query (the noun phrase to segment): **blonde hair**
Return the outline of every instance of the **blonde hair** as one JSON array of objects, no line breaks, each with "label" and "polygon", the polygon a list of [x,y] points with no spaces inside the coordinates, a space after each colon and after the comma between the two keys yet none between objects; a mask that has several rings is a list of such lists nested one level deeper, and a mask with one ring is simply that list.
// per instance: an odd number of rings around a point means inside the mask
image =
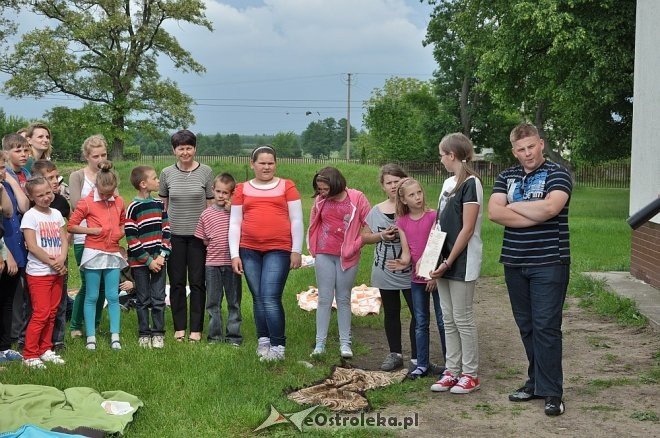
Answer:
[{"label": "blonde hair", "polygon": [[510,142],[512,143],[522,139],[539,135],[538,130],[535,125],[528,123],[521,123],[512,129],[510,136]]},{"label": "blonde hair", "polygon": [[89,137],[84,141],[81,147],[81,151],[85,159],[90,155],[92,149],[103,147],[107,148],[107,142],[103,135],[97,134]]},{"label": "blonde hair", "polygon": [[418,181],[413,178],[408,177],[401,180],[397,188],[397,195],[395,205],[395,212],[397,217],[402,217],[410,213],[410,208],[402,201],[405,197],[405,189],[415,184],[419,186],[422,192],[424,199],[423,205],[423,209],[426,210],[426,199],[424,191],[422,185]]},{"label": "blonde hair", "polygon": [[453,153],[456,158],[461,161],[461,167],[456,174],[456,184],[450,195],[456,193],[460,187],[470,176],[474,176],[480,180],[478,173],[474,171],[469,163],[472,162],[474,155],[474,147],[470,139],[462,133],[453,133],[444,136],[439,144],[440,150],[446,154]]}]

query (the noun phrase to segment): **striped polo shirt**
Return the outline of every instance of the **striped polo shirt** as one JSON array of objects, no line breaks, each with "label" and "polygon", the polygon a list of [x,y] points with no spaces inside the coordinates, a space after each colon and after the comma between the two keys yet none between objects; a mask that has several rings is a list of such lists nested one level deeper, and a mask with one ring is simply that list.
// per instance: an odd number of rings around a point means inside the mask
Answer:
[{"label": "striped polo shirt", "polygon": [[172,235],[187,236],[193,236],[200,216],[207,206],[207,199],[213,199],[213,171],[209,166],[200,163],[196,168],[188,172],[180,170],[176,164],[164,168],[160,176],[160,182],[159,197],[168,199],[168,213]]},{"label": "striped polo shirt", "polygon": [[128,257],[129,265],[133,267],[148,266],[162,251],[165,255],[169,255],[171,247],[170,240],[170,228],[167,214],[164,210],[164,204],[160,199],[136,197],[126,210],[125,232],[128,246]]},{"label": "striped polo shirt", "polygon": [[493,193],[501,193],[506,194],[508,203],[519,202],[532,202],[544,199],[551,191],[559,190],[568,194],[569,198],[558,215],[540,224],[524,228],[517,228],[505,227],[500,262],[507,266],[520,267],[566,264],[570,263],[569,231],[568,216],[570,197],[572,190],[572,180],[568,171],[556,163],[546,160],[540,167],[527,174],[521,165],[515,166],[504,171],[498,175],[493,188]]}]

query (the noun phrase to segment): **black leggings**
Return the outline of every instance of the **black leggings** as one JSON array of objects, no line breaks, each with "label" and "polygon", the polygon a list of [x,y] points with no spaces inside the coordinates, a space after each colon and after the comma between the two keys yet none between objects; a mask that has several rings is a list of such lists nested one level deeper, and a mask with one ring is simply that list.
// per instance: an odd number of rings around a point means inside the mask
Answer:
[{"label": "black leggings", "polygon": [[389,346],[390,352],[402,354],[402,349],[401,336],[402,332],[401,327],[401,302],[400,297],[402,292],[411,316],[409,329],[409,333],[411,348],[411,359],[416,359],[417,356],[415,330],[415,321],[412,300],[411,289],[394,290],[380,289],[379,288],[384,311],[384,323],[386,336]]}]

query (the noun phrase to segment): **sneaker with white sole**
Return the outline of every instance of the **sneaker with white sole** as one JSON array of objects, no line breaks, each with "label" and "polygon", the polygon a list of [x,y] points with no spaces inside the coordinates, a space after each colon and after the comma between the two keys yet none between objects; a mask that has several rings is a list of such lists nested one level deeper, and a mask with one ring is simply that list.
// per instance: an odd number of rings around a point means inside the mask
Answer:
[{"label": "sneaker with white sole", "polygon": [[2,352],[3,355],[7,362],[8,361],[14,361],[23,360],[23,356],[17,351],[10,349],[9,349]]},{"label": "sneaker with white sole", "polygon": [[433,384],[430,388],[432,392],[443,392],[448,391],[458,383],[459,379],[449,371],[446,369],[440,379]]},{"label": "sneaker with white sole", "polygon": [[550,397],[545,397],[545,402],[544,411],[546,415],[551,416],[558,416],[564,413],[565,409],[564,403],[560,397],[552,396],[548,396]]},{"label": "sneaker with white sole", "polygon": [[151,338],[151,345],[153,348],[160,349],[164,348],[164,336],[160,335],[156,335]]},{"label": "sneaker with white sole", "polygon": [[258,345],[256,351],[257,355],[261,358],[265,356],[269,351],[271,346],[270,343],[270,338],[266,337],[262,337],[258,339]]},{"label": "sneaker with white sole", "polygon": [[310,357],[313,357],[323,355],[325,352],[325,345],[323,344],[317,343],[313,351],[310,355]]},{"label": "sneaker with white sole", "polygon": [[346,344],[340,346],[340,353],[341,357],[345,359],[349,359],[353,357],[353,353],[350,345]]},{"label": "sneaker with white sole", "polygon": [[38,369],[43,369],[47,368],[43,361],[39,358],[32,358],[28,359],[23,359],[23,364],[29,368]]},{"label": "sneaker with white sole", "polygon": [[284,346],[271,346],[265,354],[260,357],[260,361],[266,362],[281,361],[285,359],[285,351]]},{"label": "sneaker with white sole", "polygon": [[57,354],[51,350],[48,350],[40,356],[40,359],[44,362],[50,362],[56,364],[65,364],[65,361]]},{"label": "sneaker with white sole", "polygon": [[152,344],[152,341],[150,337],[148,336],[140,336],[138,340],[138,345],[143,348],[151,348]]},{"label": "sneaker with white sole", "polygon": [[478,377],[474,377],[470,375],[466,374],[462,374],[460,378],[456,384],[449,391],[454,394],[466,394],[474,391],[480,389],[480,383]]}]

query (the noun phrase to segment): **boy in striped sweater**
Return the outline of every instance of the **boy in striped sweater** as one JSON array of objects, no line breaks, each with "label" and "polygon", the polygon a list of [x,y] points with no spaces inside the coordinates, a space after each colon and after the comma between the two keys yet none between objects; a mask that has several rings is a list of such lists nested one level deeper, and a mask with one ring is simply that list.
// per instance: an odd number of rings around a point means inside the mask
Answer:
[{"label": "boy in striped sweater", "polygon": [[[236,185],[234,178],[229,173],[223,173],[216,177],[213,184],[214,204],[208,207],[201,215],[195,231],[195,236],[203,241],[207,248],[205,276],[207,292],[206,309],[210,316],[208,339],[210,343],[225,342],[238,347],[242,342],[242,336],[240,330],[242,319],[240,306],[242,293],[241,277],[233,272],[230,258],[228,238],[230,211],[230,200]],[[223,291],[227,301],[228,315],[226,330],[223,325],[221,309],[222,305]]]},{"label": "boy in striped sweater", "polygon": [[[146,348],[163,348],[165,328],[164,316],[166,295],[165,290],[166,271],[165,265],[171,249],[169,220],[162,201],[151,196],[152,192],[159,189],[159,181],[155,169],[149,166],[137,166],[132,170],[130,178],[132,184],[139,192],[126,210],[125,232],[128,245],[128,260],[135,283],[139,337],[139,346]],[[151,313],[151,325],[149,319],[149,313]]]}]

